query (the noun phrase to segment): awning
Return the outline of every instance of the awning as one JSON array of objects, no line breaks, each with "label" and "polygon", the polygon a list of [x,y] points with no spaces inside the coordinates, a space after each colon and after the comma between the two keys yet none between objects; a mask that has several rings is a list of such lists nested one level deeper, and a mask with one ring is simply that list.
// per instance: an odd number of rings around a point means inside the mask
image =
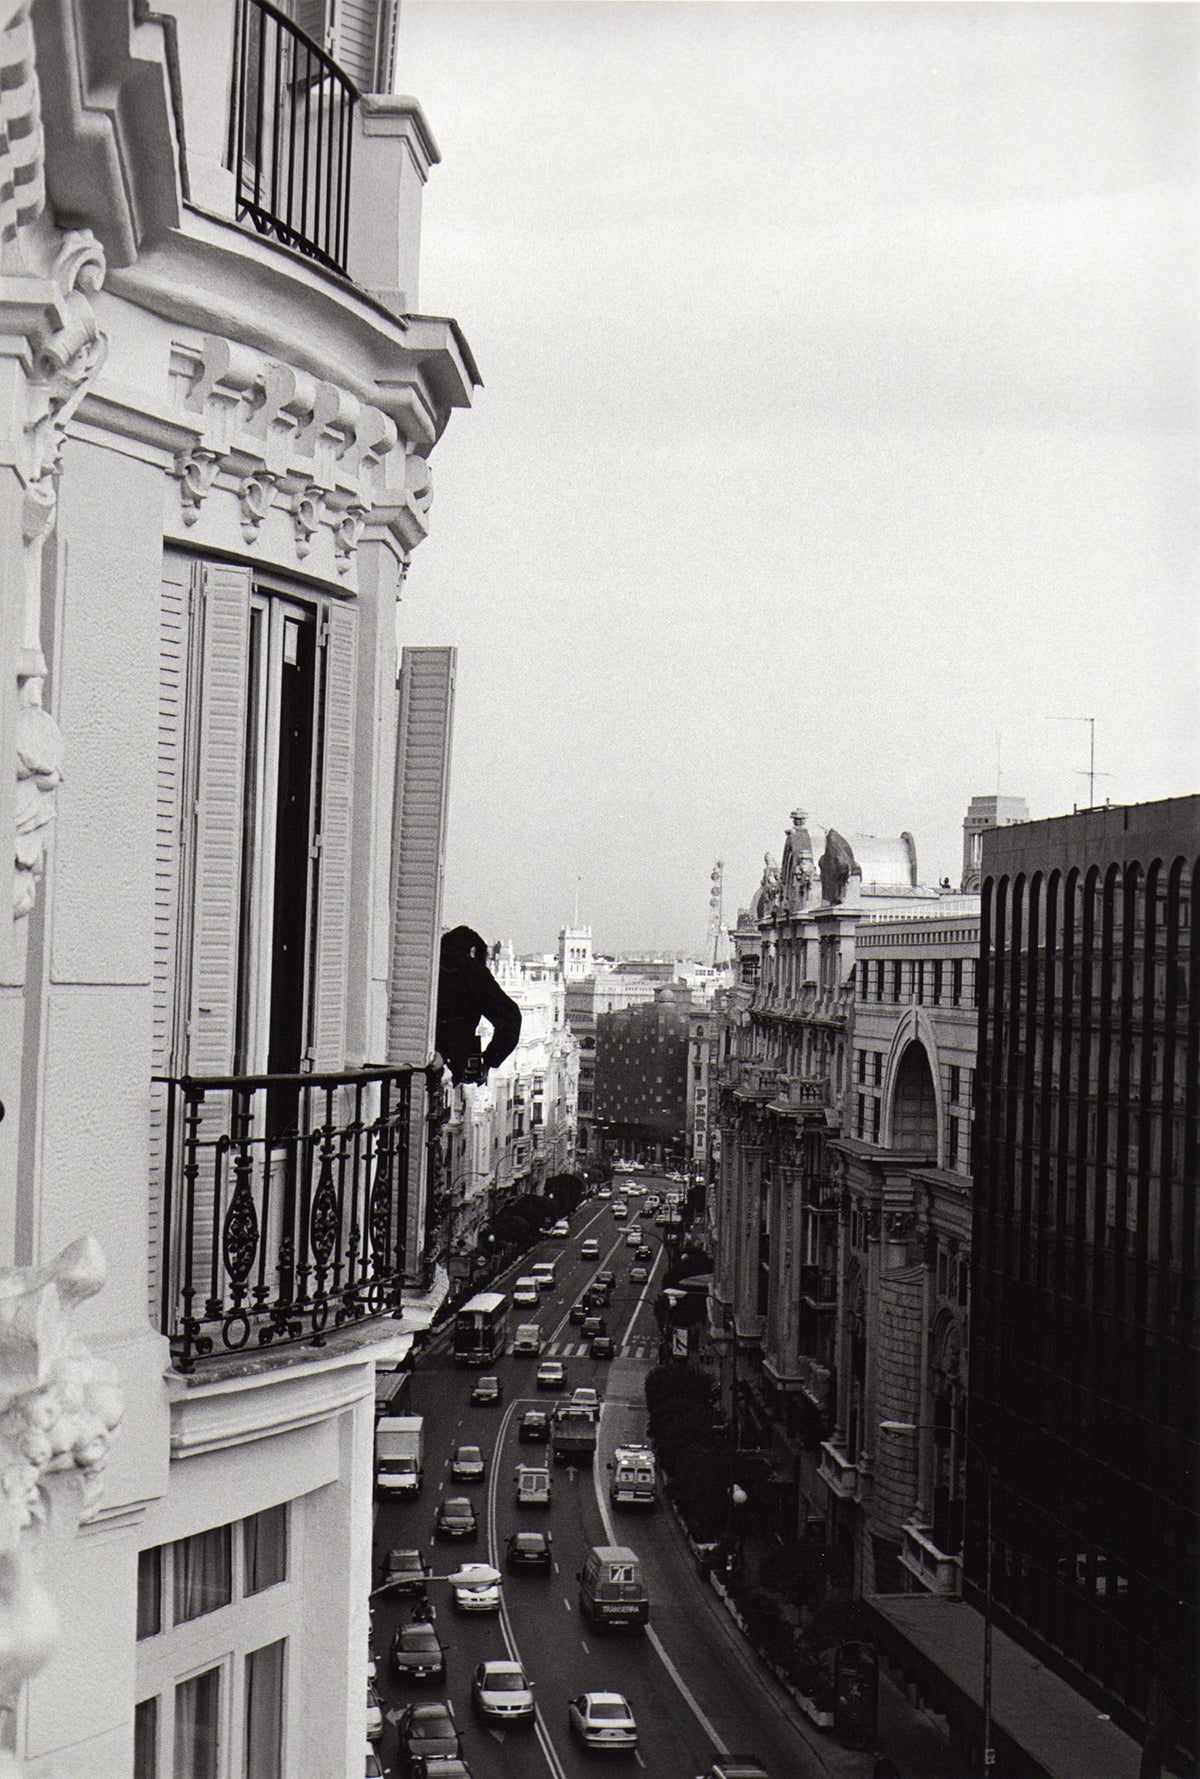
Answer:
[{"label": "awning", "polygon": [[[992,1628],[992,1717],[996,1731],[1055,1779],[1138,1779],[1141,1757],[1140,1744],[1103,1716],[1099,1709],[997,1627]],[[896,1641],[945,1678],[958,1693],[982,1711],[983,1617],[968,1602],[922,1593],[868,1596],[865,1603],[883,1622],[887,1640]]]}]

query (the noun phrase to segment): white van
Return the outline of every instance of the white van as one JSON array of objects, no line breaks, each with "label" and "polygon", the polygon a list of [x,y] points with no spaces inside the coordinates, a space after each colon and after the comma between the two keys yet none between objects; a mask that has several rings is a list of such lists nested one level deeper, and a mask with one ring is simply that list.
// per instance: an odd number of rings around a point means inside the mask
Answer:
[{"label": "white van", "polygon": [[555,1283],[555,1267],[553,1261],[540,1261],[533,1264],[532,1272],[536,1285],[542,1289],[552,1289]]},{"label": "white van", "polygon": [[540,1327],[536,1324],[521,1324],[516,1327],[513,1349],[514,1354],[528,1354],[539,1355],[541,1350]]}]

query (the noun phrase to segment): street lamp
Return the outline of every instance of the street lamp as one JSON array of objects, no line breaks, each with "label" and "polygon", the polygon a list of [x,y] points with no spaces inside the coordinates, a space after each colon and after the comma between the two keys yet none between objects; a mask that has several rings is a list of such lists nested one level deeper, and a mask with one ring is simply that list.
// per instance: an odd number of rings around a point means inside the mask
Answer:
[{"label": "street lamp", "polygon": [[[953,1436],[970,1450],[974,1450],[983,1467],[985,1478],[985,1550],[983,1628],[982,1712],[983,1718],[983,1762],[985,1774],[991,1771],[995,1763],[992,1727],[992,1647],[994,1471],[990,1461],[967,1435],[956,1432]],[[918,1423],[896,1420],[885,1420],[878,1423],[881,1433],[916,1434],[924,1430],[934,1430],[931,1423]]]}]

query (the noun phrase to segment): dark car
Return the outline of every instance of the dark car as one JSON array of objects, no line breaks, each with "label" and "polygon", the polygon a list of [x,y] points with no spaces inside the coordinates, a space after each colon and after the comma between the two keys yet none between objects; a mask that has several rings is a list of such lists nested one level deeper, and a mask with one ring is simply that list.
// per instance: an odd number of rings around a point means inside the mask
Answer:
[{"label": "dark car", "polygon": [[464,1481],[483,1481],[486,1471],[486,1462],[481,1449],[477,1445],[463,1444],[456,1448],[450,1463],[450,1474],[454,1479]]},{"label": "dark car", "polygon": [[641,1264],[636,1264],[631,1267],[629,1277],[631,1283],[643,1284],[647,1282],[649,1275],[647,1267]]},{"label": "dark car", "polygon": [[606,1286],[611,1289],[615,1286],[616,1280],[616,1275],[614,1271],[610,1269],[602,1269],[596,1273],[595,1283]]},{"label": "dark car", "polygon": [[635,1258],[637,1262],[641,1262],[648,1263],[652,1261],[653,1253],[649,1245],[645,1244],[641,1244],[636,1248]]},{"label": "dark car", "polygon": [[431,1755],[415,1759],[410,1769],[410,1779],[472,1779],[471,1771],[465,1761],[460,1756],[444,1755]]},{"label": "dark car", "polygon": [[549,1533],[538,1531],[517,1531],[509,1535],[506,1544],[506,1568],[514,1573],[524,1570],[550,1571],[552,1565],[551,1540]]},{"label": "dark car", "polygon": [[392,1639],[390,1655],[392,1671],[398,1680],[414,1679],[423,1680],[443,1677],[445,1670],[444,1652],[432,1624],[427,1622],[403,1623],[397,1627]]},{"label": "dark car", "polygon": [[439,1537],[450,1539],[474,1539],[478,1529],[477,1516],[470,1500],[464,1497],[452,1497],[443,1500],[438,1509],[435,1521],[435,1531]]},{"label": "dark car", "polygon": [[470,1397],[471,1403],[482,1404],[494,1404],[501,1400],[501,1387],[499,1377],[489,1374],[479,1378],[473,1386]]},{"label": "dark car", "polygon": [[590,1311],[605,1308],[610,1302],[613,1292],[613,1286],[596,1282],[592,1284],[585,1294],[585,1301]]},{"label": "dark car", "polygon": [[586,1318],[582,1326],[582,1335],[584,1339],[589,1340],[595,1336],[606,1332],[606,1325],[603,1317],[592,1315]]},{"label": "dark car", "polygon": [[543,1443],[548,1440],[550,1432],[550,1419],[547,1411],[535,1408],[527,1410],[521,1414],[518,1426],[518,1440],[523,1443]]},{"label": "dark car", "polygon": [[409,1705],[397,1721],[398,1748],[410,1771],[421,1757],[437,1755],[461,1756],[461,1745],[449,1701],[441,1701]]},{"label": "dark car", "polygon": [[396,1547],[389,1552],[384,1567],[384,1586],[396,1594],[411,1594],[424,1593],[430,1576],[430,1571],[423,1555],[419,1550]]},{"label": "dark car", "polygon": [[573,1304],[569,1312],[569,1320],[572,1325],[578,1325],[583,1323],[589,1312],[588,1302],[584,1298]]},{"label": "dark car", "polygon": [[592,1338],[590,1345],[590,1358],[597,1360],[611,1360],[614,1356],[614,1342],[612,1337],[606,1333],[599,1333]]}]

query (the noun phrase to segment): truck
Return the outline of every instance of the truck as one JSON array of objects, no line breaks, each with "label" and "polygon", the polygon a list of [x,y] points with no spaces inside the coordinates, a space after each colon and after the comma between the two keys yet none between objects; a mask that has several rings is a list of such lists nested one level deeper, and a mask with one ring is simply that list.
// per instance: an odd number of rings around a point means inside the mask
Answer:
[{"label": "truck", "polygon": [[418,1416],[385,1416],[376,1423],[376,1492],[381,1495],[414,1495],[420,1490],[423,1478],[423,1418]]},{"label": "truck", "polygon": [[541,1346],[540,1327],[536,1324],[522,1323],[517,1326],[513,1346],[514,1354],[526,1353],[540,1356]]},{"label": "truck", "polygon": [[551,1449],[555,1461],[573,1462],[581,1459],[590,1462],[595,1452],[597,1435],[595,1418],[592,1412],[585,1408],[564,1404],[556,1410],[553,1418],[551,1436]]},{"label": "truck", "polygon": [[653,1506],[657,1498],[655,1457],[650,1448],[640,1445],[617,1445],[610,1467],[609,1495],[614,1505],[638,1505]]}]

